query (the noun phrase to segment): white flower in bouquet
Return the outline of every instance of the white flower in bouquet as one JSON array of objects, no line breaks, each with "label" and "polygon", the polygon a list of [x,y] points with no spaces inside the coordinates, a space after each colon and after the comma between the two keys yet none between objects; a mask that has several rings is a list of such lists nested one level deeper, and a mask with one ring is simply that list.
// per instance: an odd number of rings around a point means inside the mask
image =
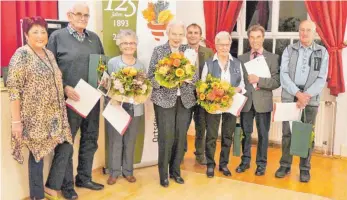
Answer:
[{"label": "white flower in bouquet", "polygon": [[148,88],[147,85],[142,85],[141,90],[142,88],[142,94],[145,94]]},{"label": "white flower in bouquet", "polygon": [[123,86],[123,85],[117,78],[114,82],[114,88],[118,90],[119,90],[124,87]]},{"label": "white flower in bouquet", "polygon": [[119,91],[122,95],[125,91],[124,88],[120,88]]}]

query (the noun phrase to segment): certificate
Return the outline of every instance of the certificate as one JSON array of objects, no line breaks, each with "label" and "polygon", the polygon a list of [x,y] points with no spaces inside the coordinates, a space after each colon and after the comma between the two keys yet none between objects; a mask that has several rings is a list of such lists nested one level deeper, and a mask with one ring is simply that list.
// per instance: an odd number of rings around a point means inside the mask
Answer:
[{"label": "certificate", "polygon": [[102,94],[99,92],[97,90],[82,79],[81,78],[74,89],[78,93],[80,97],[80,101],[75,101],[69,98],[66,101],[67,106],[84,118],[86,118],[86,117],[99,100]]},{"label": "certificate", "polygon": [[110,101],[107,105],[102,114],[105,118],[117,131],[120,135],[123,135],[127,129],[130,123],[132,118],[131,117],[122,107],[120,104],[116,103],[110,103],[113,101]]},{"label": "certificate", "polygon": [[233,97],[233,101],[231,106],[229,110],[225,112],[230,113],[233,115],[237,117],[241,114],[240,113],[242,110],[248,98],[245,96],[239,93],[236,93]]},{"label": "certificate", "polygon": [[297,107],[295,102],[291,103],[274,103],[273,116],[272,120],[275,122],[282,121],[300,121],[301,115],[301,110]]},{"label": "certificate", "polygon": [[[271,78],[271,74],[269,68],[267,64],[264,56],[258,56],[250,61],[245,63],[245,67],[248,74],[253,74],[259,77],[264,78]],[[253,84],[253,87],[256,88],[256,85],[258,84]]]}]

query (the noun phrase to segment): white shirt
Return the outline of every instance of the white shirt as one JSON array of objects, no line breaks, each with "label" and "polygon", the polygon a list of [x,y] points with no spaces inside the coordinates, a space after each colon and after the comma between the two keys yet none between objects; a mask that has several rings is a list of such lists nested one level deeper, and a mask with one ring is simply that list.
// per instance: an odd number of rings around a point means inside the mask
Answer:
[{"label": "white shirt", "polygon": [[[229,59],[226,65],[227,66],[225,70],[223,67],[223,66],[218,59],[217,53],[216,53],[213,58],[213,61],[218,60],[218,63],[221,69],[221,75],[220,79],[222,80],[230,83],[231,82],[230,78],[230,61],[233,61],[233,58],[229,52]],[[241,88],[241,94],[245,94],[246,92],[244,80],[243,72],[241,64],[241,62],[239,67],[240,69],[241,79],[240,83],[238,87]],[[203,68],[201,79],[202,81],[206,81],[206,78],[208,74],[208,70],[206,62]]]}]

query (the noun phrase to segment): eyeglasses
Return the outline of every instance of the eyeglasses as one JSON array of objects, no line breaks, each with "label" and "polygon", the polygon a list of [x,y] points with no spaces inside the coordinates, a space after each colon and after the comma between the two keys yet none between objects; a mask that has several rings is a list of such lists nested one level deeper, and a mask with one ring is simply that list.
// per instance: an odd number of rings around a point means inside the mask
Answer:
[{"label": "eyeglasses", "polygon": [[305,32],[310,33],[314,31],[312,29],[308,29],[300,28],[299,31],[300,32],[304,33]]},{"label": "eyeglasses", "polygon": [[85,18],[85,19],[89,19],[90,15],[88,14],[83,14],[79,12],[75,13],[71,12],[71,14],[72,14],[80,19]]},{"label": "eyeglasses", "polygon": [[216,44],[217,46],[222,47],[230,47],[231,44]]},{"label": "eyeglasses", "polygon": [[135,42],[124,42],[119,44],[122,46],[135,46],[138,44]]}]

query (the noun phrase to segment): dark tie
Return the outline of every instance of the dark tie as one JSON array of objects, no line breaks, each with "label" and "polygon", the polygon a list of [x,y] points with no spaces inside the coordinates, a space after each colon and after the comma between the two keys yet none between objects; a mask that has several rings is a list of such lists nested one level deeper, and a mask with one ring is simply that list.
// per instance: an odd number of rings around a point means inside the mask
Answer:
[{"label": "dark tie", "polygon": [[257,57],[259,55],[258,52],[254,51],[256,52],[253,52],[253,57],[254,55],[253,59]]}]

